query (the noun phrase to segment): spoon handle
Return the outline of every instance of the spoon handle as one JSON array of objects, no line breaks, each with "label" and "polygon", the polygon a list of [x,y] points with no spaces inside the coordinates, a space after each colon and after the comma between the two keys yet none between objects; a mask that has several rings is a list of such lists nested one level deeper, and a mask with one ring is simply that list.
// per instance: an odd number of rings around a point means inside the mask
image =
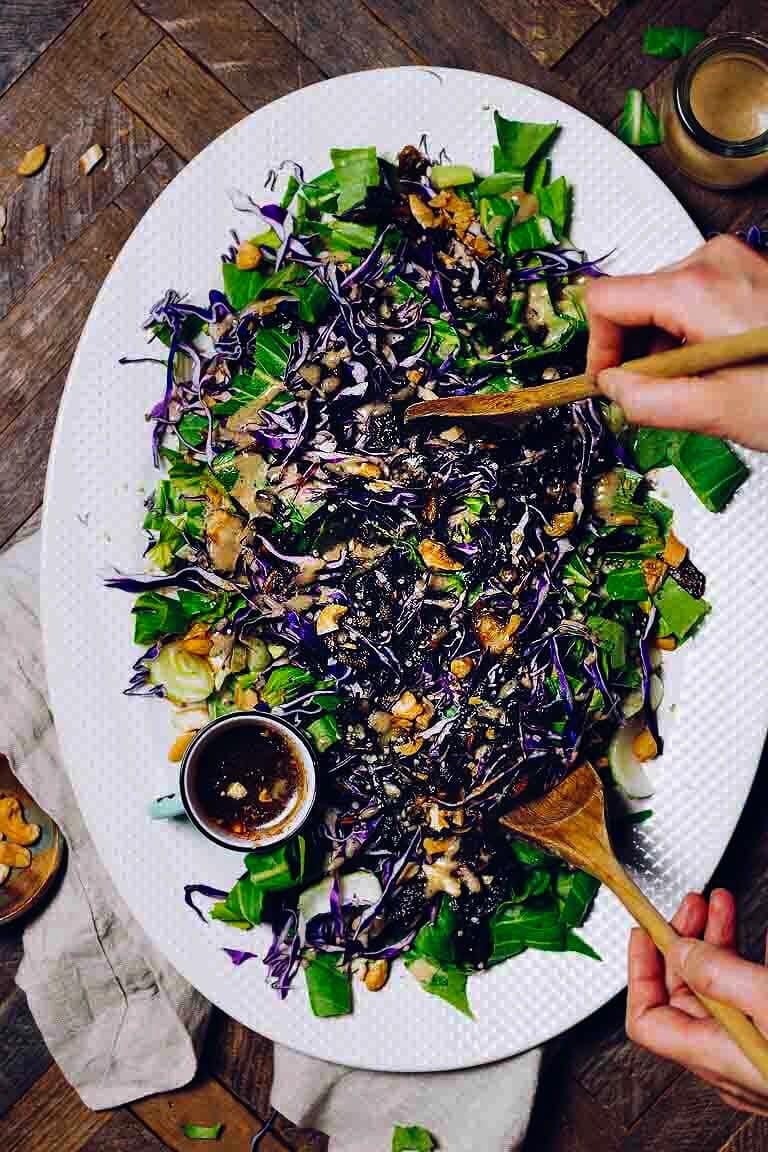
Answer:
[{"label": "spoon handle", "polygon": [[[589,867],[593,874],[610,888],[642,928],[647,932],[661,953],[665,954],[678,936],[676,932],[629,876],[612,853],[602,847],[590,862]],[[737,1008],[697,993],[697,997],[713,1018],[717,1020],[763,1077],[768,1082],[768,1039],[759,1031],[751,1020]]]},{"label": "spoon handle", "polygon": [[[406,421],[428,416],[458,417],[475,416],[491,420],[525,415],[554,406],[561,406],[599,395],[593,376],[581,375],[506,393],[450,397],[412,404],[406,411]],[[695,375],[768,358],[768,326],[680,347],[625,362],[621,367],[646,375],[666,378]]]}]

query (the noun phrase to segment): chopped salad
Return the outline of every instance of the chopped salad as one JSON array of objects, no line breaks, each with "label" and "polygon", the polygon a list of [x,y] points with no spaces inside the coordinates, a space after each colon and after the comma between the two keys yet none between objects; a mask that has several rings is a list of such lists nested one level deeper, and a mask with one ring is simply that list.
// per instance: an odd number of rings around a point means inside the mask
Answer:
[{"label": "chopped salad", "polygon": [[302,966],[313,1012],[328,1017],[352,1011],[353,973],[371,992],[381,988],[398,956],[424,989],[470,1015],[466,976],[532,948],[596,954],[577,931],[589,912],[597,883],[500,827],[500,813],[551,787],[586,757],[635,798],[650,794],[643,766],[659,754],[660,651],[684,644],[708,611],[703,577],[672,529],[672,510],[656,497],[644,474],[650,468],[673,464],[712,511],[721,509],[747,474],[731,447],[709,437],[626,427],[615,405],[591,401],[550,410],[508,430],[473,423],[403,422],[410,402],[448,395],[501,392],[567,376],[583,369],[587,332],[583,283],[603,267],[569,242],[572,189],[565,176],[552,177],[549,154],[558,125],[515,122],[497,114],[492,175],[429,157],[425,147],[406,146],[392,162],[369,147],[331,150],[331,168],[308,180],[298,163],[270,175],[284,190],[264,204],[236,193],[246,225],[222,260],[222,284],[200,305],[169,290],[146,322],[154,345],[164,345],[165,389],[150,414],[154,457],[162,475],[146,504],[147,572],[108,581],[134,594],[134,637],[142,647],[127,693],[167,699],[180,727],[190,732],[233,709],[267,709],[298,725],[313,742],[318,758],[319,802],[302,834],[271,853],[250,853],[244,874],[229,893],[190,883],[185,896],[198,915],[231,925],[233,964],[256,957],[247,934],[260,922],[273,926],[273,941],[263,958],[271,982],[283,997]]}]

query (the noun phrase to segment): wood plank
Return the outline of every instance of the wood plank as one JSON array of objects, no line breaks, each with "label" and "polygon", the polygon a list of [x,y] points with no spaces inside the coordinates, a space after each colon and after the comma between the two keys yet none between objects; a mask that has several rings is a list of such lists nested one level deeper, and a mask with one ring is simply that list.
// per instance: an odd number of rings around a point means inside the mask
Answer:
[{"label": "wood plank", "polygon": [[213,139],[247,114],[245,107],[167,37],[159,43],[116,88],[116,95],[130,108],[145,120],[184,159],[189,160]]},{"label": "wood plank", "polygon": [[89,111],[94,112],[97,104],[107,98],[114,85],[136,65],[162,36],[162,31],[127,0],[93,0],[59,38],[17,82],[0,102],[0,201],[22,182],[15,172],[19,160],[29,148],[41,142],[54,146],[62,135],[71,129],[78,116]]},{"label": "wood plank", "polygon": [[620,1152],[625,1134],[625,1128],[580,1086],[571,1074],[568,1036],[545,1049],[540,1087],[534,1102],[529,1128],[522,1152],[593,1152],[597,1147],[602,1152]]},{"label": "wood plank", "polygon": [[93,1134],[106,1126],[112,1115],[110,1111],[92,1112],[87,1109],[75,1091],[66,1081],[57,1066],[53,1065],[46,1072],[0,1122],[0,1136],[4,1152],[54,1152],[79,1152]]},{"label": "wood plank", "polygon": [[245,0],[217,0],[215,5],[199,0],[135,0],[140,9],[160,24],[169,35],[249,109],[253,110],[293,90],[323,79],[324,73]]},{"label": "wood plank", "polygon": [[606,16],[608,15],[617,7],[621,0],[589,0],[593,6],[601,15]]},{"label": "wood plank", "polygon": [[138,222],[157,197],[184,166],[184,162],[167,144],[142,171],[128,184],[117,198],[118,206],[129,215],[134,224]]},{"label": "wood plank", "polygon": [[479,0],[483,7],[543,65],[550,67],[557,63],[600,18],[600,14],[589,0],[559,0],[555,5],[549,0],[531,0],[523,6],[514,0],[503,0],[494,4],[491,0]]},{"label": "wood plank", "polygon": [[338,75],[358,70],[422,63],[420,56],[406,45],[390,27],[376,19],[367,6],[358,0],[345,0],[342,18],[337,0],[312,0],[312,4],[286,3],[282,0],[249,0],[250,4],[277,28],[294,45],[328,75]]},{"label": "wood plank", "polygon": [[[163,147],[163,141],[116,98],[110,97],[96,105],[95,109],[73,117],[71,130],[58,140],[44,169],[36,178],[23,181],[7,202],[6,244],[0,269],[0,318],[24,294],[69,242],[76,238],[149,162]],[[81,174],[78,158],[95,142],[102,146],[106,157],[87,175]]]},{"label": "wood plank", "polygon": [[[17,543],[40,530],[42,522],[42,504],[32,514],[17,530],[14,534],[3,546],[3,550],[13,547]],[[21,934],[19,940],[19,961],[21,956]],[[2,762],[3,757],[0,757],[0,765]]]},{"label": "wood plank", "polygon": [[[51,1064],[52,1060],[27,1005],[26,996],[17,988],[13,987],[0,1003],[0,1117],[4,1116],[44,1074]],[[0,1139],[6,1131],[5,1122],[0,1119]],[[4,1142],[4,1152],[9,1152]]]},{"label": "wood plank", "polygon": [[579,106],[580,102],[575,84],[570,84],[540,65],[521,44],[479,4],[467,5],[461,0],[444,0],[439,4],[426,5],[419,0],[368,0],[368,5],[383,23],[394,29],[402,39],[424,58],[435,65],[473,69],[510,78],[534,86]]},{"label": "wood plank", "polygon": [[167,1152],[166,1146],[159,1141],[150,1131],[133,1116],[127,1108],[122,1108],[113,1114],[108,1123],[93,1135],[82,1148],[82,1152]]},{"label": "wood plank", "polygon": [[271,1107],[270,1092],[272,1077],[272,1042],[247,1028],[217,1010],[213,1015],[207,1034],[204,1055],[205,1066],[251,1109],[261,1116],[268,1115]]},{"label": "wood plank", "polygon": [[[190,1145],[182,1130],[185,1124],[209,1124],[222,1123],[224,1127],[216,1146],[217,1152],[244,1152],[262,1125],[262,1121],[246,1109],[222,1084],[211,1078],[202,1078],[192,1085],[179,1091],[150,1097],[131,1105],[133,1113],[173,1152],[189,1152]],[[284,1152],[284,1146],[269,1133],[261,1142],[258,1152]]]},{"label": "wood plank", "polygon": [[681,1075],[681,1069],[671,1062],[662,1060],[627,1040],[624,1024],[625,999],[622,995],[581,1025],[569,1037],[569,1069],[575,1080],[623,1127],[630,1127]]},{"label": "wood plank", "polygon": [[768,31],[768,7],[764,2],[755,4],[754,0],[730,0],[710,22],[707,29],[710,34],[729,32],[757,32],[765,35]]},{"label": "wood plank", "polygon": [[[15,975],[22,956],[22,927],[16,923],[7,925],[0,933],[0,1004],[2,1004],[13,991],[15,986]],[[7,762],[5,757],[0,754],[0,770],[4,769]]]},{"label": "wood plank", "polygon": [[4,546],[21,526],[31,517],[42,502],[47,462],[59,404],[68,369],[64,368],[49,380],[35,398],[0,435],[0,549]]},{"label": "wood plank", "polygon": [[768,1118],[753,1116],[745,1122],[742,1126],[723,1147],[721,1152],[768,1152]]},{"label": "wood plank", "polygon": [[[259,1116],[267,1117],[271,1110],[270,1095],[273,1069],[272,1058],[272,1042],[216,1010],[209,1026],[203,1060],[205,1066],[232,1092]],[[323,1152],[327,1145],[327,1138],[320,1133],[298,1128],[282,1116],[277,1116],[274,1131],[290,1147],[300,1147],[303,1152]]]},{"label": "wood plank", "polygon": [[578,89],[591,114],[603,123],[610,123],[620,111],[628,87],[643,88],[664,70],[667,61],[641,54],[643,29],[649,24],[685,24],[695,27],[705,27],[721,8],[723,0],[636,0],[630,4],[625,0],[607,18],[594,26],[556,65],[555,73]]},{"label": "wood plank", "polygon": [[78,239],[68,246],[56,262],[47,270],[29,293],[0,322],[0,433],[9,426],[54,375],[66,367],[98,289],[117,253],[131,231],[131,220],[114,205],[106,209]]},{"label": "wood plank", "polygon": [[723,1103],[712,1087],[686,1072],[653,1108],[643,1115],[624,1141],[622,1152],[717,1152],[722,1146],[744,1123],[744,1114],[735,1111]]},{"label": "wood plank", "polygon": [[49,0],[43,5],[37,0],[4,0],[0,12],[0,95],[10,86],[54,40],[85,6],[88,0]]},{"label": "wood plank", "polygon": [[570,1130],[582,1135],[589,1134],[589,1148],[598,1148],[603,1152],[620,1152],[624,1145],[625,1131],[612,1115],[583,1089],[578,1082],[569,1076],[566,1079],[562,1096],[562,1106],[566,1124]]}]

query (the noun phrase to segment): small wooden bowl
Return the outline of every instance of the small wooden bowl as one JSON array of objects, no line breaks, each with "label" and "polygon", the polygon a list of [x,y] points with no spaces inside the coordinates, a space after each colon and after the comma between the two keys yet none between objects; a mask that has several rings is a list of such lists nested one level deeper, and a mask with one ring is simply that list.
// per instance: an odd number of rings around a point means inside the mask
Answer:
[{"label": "small wooden bowl", "polygon": [[41,834],[36,843],[30,846],[32,859],[29,867],[24,869],[13,869],[4,884],[0,885],[0,927],[20,918],[39,904],[51,887],[60,869],[64,854],[64,840],[57,825],[35,802],[14,775],[7,760],[0,756],[0,798],[14,796],[19,800],[26,822],[40,825]]}]

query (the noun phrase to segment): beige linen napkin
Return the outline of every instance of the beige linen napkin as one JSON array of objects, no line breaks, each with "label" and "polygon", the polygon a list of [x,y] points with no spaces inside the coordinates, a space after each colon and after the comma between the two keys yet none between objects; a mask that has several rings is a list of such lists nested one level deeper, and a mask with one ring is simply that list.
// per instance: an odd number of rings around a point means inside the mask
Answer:
[{"label": "beige linen napkin", "polygon": [[[152,945],[115,890],[87,834],[61,760],[47,700],[38,614],[39,582],[39,536],[35,532],[0,554],[0,747],[31,794],[56,819],[68,842],[67,872],[52,901],[24,930],[24,958],[17,977],[52,1055],[88,1107],[98,1110],[180,1086],[192,1079],[211,1008]],[[272,1104],[295,1124],[330,1133],[330,1152],[389,1152],[394,1124],[418,1124],[433,1132],[444,1152],[512,1152],[524,1138],[541,1062],[538,1050],[496,1065],[454,1073],[414,1075],[362,1072],[318,1060],[275,1046]]]}]

